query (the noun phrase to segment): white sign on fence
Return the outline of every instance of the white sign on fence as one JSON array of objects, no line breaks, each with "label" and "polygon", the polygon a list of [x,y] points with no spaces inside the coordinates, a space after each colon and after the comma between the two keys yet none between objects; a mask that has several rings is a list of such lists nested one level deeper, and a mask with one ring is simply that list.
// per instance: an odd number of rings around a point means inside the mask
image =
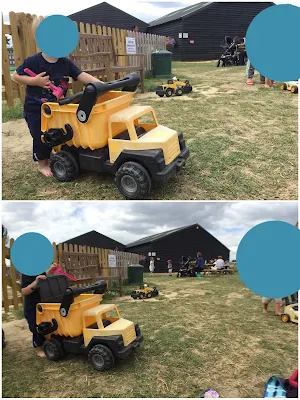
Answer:
[{"label": "white sign on fence", "polygon": [[108,261],[109,267],[117,267],[116,256],[117,255],[113,255],[109,254],[108,257]]},{"label": "white sign on fence", "polygon": [[183,38],[188,38],[189,36],[189,34],[187,33],[183,33]]},{"label": "white sign on fence", "polygon": [[178,38],[182,38],[182,33],[179,33],[178,36]]},{"label": "white sign on fence", "polygon": [[132,37],[126,37],[126,50],[127,54],[136,54],[136,39]]}]

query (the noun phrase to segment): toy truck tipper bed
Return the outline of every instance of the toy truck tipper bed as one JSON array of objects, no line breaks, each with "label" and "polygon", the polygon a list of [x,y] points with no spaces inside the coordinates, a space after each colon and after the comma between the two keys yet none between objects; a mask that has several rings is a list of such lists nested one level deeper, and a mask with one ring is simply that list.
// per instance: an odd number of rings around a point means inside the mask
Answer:
[{"label": "toy truck tipper bed", "polygon": [[127,91],[113,91],[113,89],[138,85],[139,77],[135,74],[130,74],[120,80],[103,84],[95,82],[88,84],[83,92],[61,100],[57,103],[43,103],[42,108],[42,124],[41,129],[44,134],[42,140],[55,150],[55,154],[51,157],[50,164],[54,176],[60,181],[71,181],[78,176],[80,169],[99,172],[108,172],[115,175],[117,187],[124,196],[130,199],[140,199],[145,197],[150,191],[153,182],[160,183],[166,183],[176,172],[182,168],[189,153],[182,134],[159,124],[152,107],[148,106],[130,106],[134,93]]},{"label": "toy truck tipper bed", "polygon": [[[106,287],[105,281],[99,281],[94,285],[86,287],[69,287],[67,278],[63,275],[49,276],[46,280],[39,280],[37,288],[41,296],[41,300],[36,309],[36,323],[38,332],[48,339],[44,342],[44,351],[49,360],[57,361],[66,353],[79,353],[88,354],[88,359],[95,369],[104,371],[113,367],[116,359],[125,359],[139,346],[143,339],[139,326],[121,317],[115,304],[100,304]],[[94,294],[87,294],[88,291],[94,291]]]}]

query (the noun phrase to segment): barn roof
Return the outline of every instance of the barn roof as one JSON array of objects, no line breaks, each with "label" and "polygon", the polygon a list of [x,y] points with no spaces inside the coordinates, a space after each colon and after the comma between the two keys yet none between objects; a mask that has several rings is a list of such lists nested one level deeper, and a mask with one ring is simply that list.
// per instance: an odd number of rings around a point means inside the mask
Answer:
[{"label": "barn roof", "polygon": [[72,19],[72,17],[74,18],[79,15],[86,11],[94,13],[102,10],[100,9],[105,7],[105,10],[106,12],[109,7],[112,11],[113,9],[118,11],[121,13],[123,13],[124,17],[126,16],[134,19],[140,23],[146,26],[148,25],[147,23],[132,15],[106,2],[102,2],[100,3],[95,5],[79,11],[75,13],[69,15],[68,17]]},{"label": "barn roof", "polygon": [[89,242],[91,238],[95,238],[101,242],[101,238],[103,241],[103,239],[108,240],[120,246],[125,247],[125,245],[113,239],[94,230],[90,231],[83,234],[63,241],[60,243],[67,243],[71,241],[77,240],[86,241],[86,246],[90,246],[90,242]]},{"label": "barn roof", "polygon": [[212,4],[212,2],[202,2],[195,4],[181,9],[170,13],[151,22],[149,24],[150,28],[152,26],[160,25],[175,20],[189,16],[194,13],[198,11],[203,9]]},{"label": "barn roof", "polygon": [[[190,228],[198,226],[199,227],[203,229],[205,229],[198,224],[199,223],[194,224],[178,228],[167,231],[157,234],[151,235],[133,242],[126,245],[126,249],[131,248],[129,247],[134,247],[142,245],[142,244],[151,243],[168,236],[178,232],[183,231]],[[227,247],[225,246],[220,242],[226,249]]]}]

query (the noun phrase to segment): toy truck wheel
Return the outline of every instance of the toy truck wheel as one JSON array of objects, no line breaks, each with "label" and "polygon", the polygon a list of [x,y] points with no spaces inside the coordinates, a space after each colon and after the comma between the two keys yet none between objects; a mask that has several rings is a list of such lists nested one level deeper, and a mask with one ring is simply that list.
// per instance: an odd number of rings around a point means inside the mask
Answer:
[{"label": "toy truck wheel", "polygon": [[176,95],[178,96],[182,96],[183,94],[183,90],[180,88],[179,87],[176,91]]},{"label": "toy truck wheel", "polygon": [[166,97],[171,97],[173,93],[173,90],[171,89],[167,89],[166,92]]},{"label": "toy truck wheel", "polygon": [[164,94],[159,94],[159,97],[164,97]]},{"label": "toy truck wheel", "polygon": [[98,344],[99,345],[95,345],[89,352],[88,355],[88,359],[92,366],[97,370],[102,372],[112,368],[114,365],[115,359],[114,361],[114,356],[110,349],[104,345]]},{"label": "toy truck wheel", "polygon": [[144,294],[143,293],[139,293],[138,297],[139,299],[143,299],[144,298]]},{"label": "toy truck wheel", "polygon": [[290,322],[290,316],[287,314],[282,314],[281,317],[282,322],[286,322],[284,323]]},{"label": "toy truck wheel", "polygon": [[57,339],[53,338],[50,339],[45,341],[43,345],[44,351],[48,359],[52,361],[58,361],[63,355],[63,350],[61,344]]},{"label": "toy truck wheel", "polygon": [[286,90],[287,90],[287,85],[288,84],[284,83],[281,85],[281,89]]},{"label": "toy truck wheel", "polygon": [[147,298],[151,298],[152,296],[152,292],[148,292],[146,296]]},{"label": "toy truck wheel", "polygon": [[136,162],[131,162],[131,161],[123,164],[118,170],[116,174],[116,183],[119,190],[124,196],[130,199],[141,199],[149,193],[151,189],[151,179],[149,174],[143,166]]},{"label": "toy truck wheel", "polygon": [[291,87],[291,92],[296,94],[297,92],[298,94],[298,87],[295,85]]},{"label": "toy truck wheel", "polygon": [[71,153],[64,151],[60,151],[53,155],[50,160],[50,167],[53,174],[56,179],[63,182],[67,182],[71,181],[76,178],[79,174],[79,166],[77,161],[75,157]]}]

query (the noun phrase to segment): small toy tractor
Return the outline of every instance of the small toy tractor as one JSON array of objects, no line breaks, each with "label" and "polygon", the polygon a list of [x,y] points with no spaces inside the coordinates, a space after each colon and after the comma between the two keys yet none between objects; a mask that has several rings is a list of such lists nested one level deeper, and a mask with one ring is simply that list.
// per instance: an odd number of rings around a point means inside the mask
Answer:
[{"label": "small toy tractor", "polygon": [[[41,140],[56,151],[50,160],[50,167],[55,178],[60,181],[67,182],[76,178],[81,170],[110,173],[115,175],[116,184],[119,190],[127,199],[141,199],[146,197],[150,191],[153,183],[160,183],[164,184],[184,166],[189,153],[182,134],[174,130],[159,124],[152,107],[148,106],[130,106],[134,93],[139,82],[138,74],[129,74],[123,78],[112,82],[104,83],[93,82],[88,84],[84,91],[56,102],[47,102],[42,105],[41,112],[42,116],[41,129],[43,133]],[[112,90],[123,87],[123,91]]]},{"label": "small toy tractor", "polygon": [[290,91],[295,94],[299,93],[298,92],[298,81],[291,81],[289,82],[285,82],[281,84],[281,89]]},{"label": "small toy tractor", "polygon": [[[88,355],[88,360],[96,370],[104,371],[113,367],[116,359],[125,359],[139,346],[143,339],[139,326],[128,320],[121,318],[116,305],[112,304],[100,304],[106,288],[106,281],[99,281],[93,285],[86,287],[69,287],[67,277],[63,275],[55,275],[39,281],[35,289],[40,293],[41,301],[36,308],[36,324],[38,333],[46,337],[44,344],[44,351],[49,360],[57,361],[63,357],[64,353],[82,353]],[[87,294],[91,290],[94,294]]]},{"label": "small toy tractor", "polygon": [[141,299],[150,298],[158,295],[159,293],[156,287],[149,287],[145,284],[144,286],[140,286],[140,288],[136,290],[131,293],[131,297],[135,299]]},{"label": "small toy tractor", "polygon": [[191,86],[189,81],[188,80],[184,81],[180,81],[175,77],[172,79],[167,81],[167,84],[161,84],[163,85],[157,87],[156,90],[156,94],[160,97],[164,97],[165,94],[167,96],[165,97],[170,97],[174,94],[178,96],[181,96],[186,93],[190,93],[192,90],[192,86]]},{"label": "small toy tractor", "polygon": [[286,323],[287,322],[293,322],[298,324],[298,293],[295,293],[295,294],[291,296],[291,302],[289,298],[289,297],[284,298],[285,304],[284,312],[281,316],[281,320]]}]

